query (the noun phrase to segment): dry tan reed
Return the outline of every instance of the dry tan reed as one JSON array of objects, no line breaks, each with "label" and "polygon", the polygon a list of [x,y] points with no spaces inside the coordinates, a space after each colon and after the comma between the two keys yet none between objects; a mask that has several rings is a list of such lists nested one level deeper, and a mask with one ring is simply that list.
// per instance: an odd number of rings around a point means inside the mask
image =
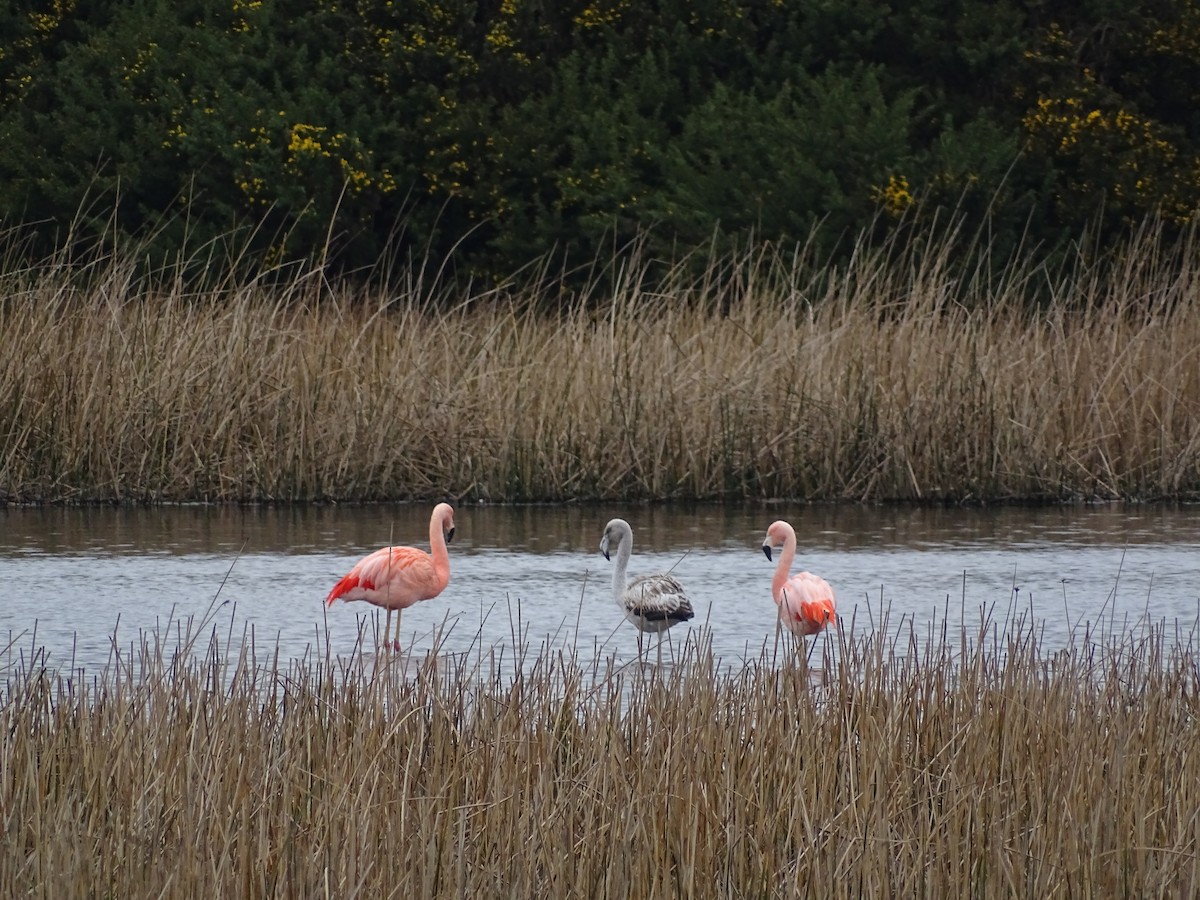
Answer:
[{"label": "dry tan reed", "polygon": [[1107,897],[1193,896],[1200,885],[1200,686],[1193,647],[1157,630],[1078,643],[1048,655],[1019,627],[908,645],[883,632],[844,641],[818,687],[789,659],[724,670],[699,643],[666,671],[622,670],[561,655],[515,665],[432,656],[413,670],[361,656],[281,664],[211,644],[206,653],[169,652],[156,635],[93,679],[45,671],[35,659],[9,668],[0,713],[0,895],[8,897],[383,897]]},{"label": "dry tan reed", "polygon": [[173,275],[135,279],[121,261],[0,273],[0,501],[296,500],[459,497],[489,499],[797,497],[815,498],[959,500],[1188,497],[1200,493],[1200,302],[1191,243],[1166,252],[1147,238],[1116,265],[1058,275],[1016,264],[1000,282],[952,264],[957,247],[860,257],[844,269],[813,269],[808,262],[748,254],[655,294],[642,291],[640,277],[615,277],[553,315],[539,293],[454,293],[413,282],[358,292],[330,285],[317,272],[301,273],[279,285],[224,280],[200,289]]}]

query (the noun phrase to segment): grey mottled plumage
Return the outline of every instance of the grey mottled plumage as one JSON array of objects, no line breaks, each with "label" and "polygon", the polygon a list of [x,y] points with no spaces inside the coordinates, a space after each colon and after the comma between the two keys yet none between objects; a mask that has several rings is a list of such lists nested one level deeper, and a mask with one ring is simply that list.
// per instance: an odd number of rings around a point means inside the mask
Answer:
[{"label": "grey mottled plumage", "polygon": [[694,617],[694,611],[680,583],[674,577],[664,574],[638,576],[628,582],[620,601],[626,616],[640,631],[656,633],[663,631],[675,624],[689,620]]},{"label": "grey mottled plumage", "polygon": [[694,618],[694,610],[678,580],[667,574],[654,574],[635,577],[626,584],[626,571],[632,547],[632,529],[624,519],[616,518],[607,523],[600,544],[600,549],[606,559],[611,559],[611,553],[616,552],[616,562],[613,573],[613,591],[614,599],[628,620],[641,632],[660,634],[659,657],[661,662],[661,635],[675,624]]}]

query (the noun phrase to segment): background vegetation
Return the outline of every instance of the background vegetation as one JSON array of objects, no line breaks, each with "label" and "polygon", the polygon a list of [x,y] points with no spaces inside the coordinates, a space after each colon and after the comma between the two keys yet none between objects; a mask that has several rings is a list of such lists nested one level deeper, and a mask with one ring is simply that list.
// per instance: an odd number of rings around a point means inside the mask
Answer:
[{"label": "background vegetation", "polygon": [[[29,270],[11,266],[0,281],[0,494],[7,501],[108,501],[394,499],[528,500],[803,497],[813,499],[974,501],[1200,496],[1200,295],[1194,246],[1146,233],[1111,265],[1052,268],[1012,261],[998,278],[958,241],[863,247],[844,268],[758,251],[711,257],[697,274],[685,259],[651,292],[636,258],[599,269],[572,302],[547,315],[557,288],[462,291],[432,273],[377,289],[330,282],[322,268],[270,272],[261,280],[186,280],[187,262],[139,278],[137,257],[53,258]],[[1045,305],[1029,306],[1030,284],[1039,284]]]},{"label": "background vegetation", "polygon": [[1200,10],[1181,0],[1131,4],[790,2],[784,0],[295,2],[291,0],[145,0],[137,3],[25,0],[0,15],[0,500],[364,499],[451,496],[505,500],[630,497],[768,497],[977,500],[1195,496],[1200,489],[1200,399],[1193,218],[1200,196]]},{"label": "background vegetation", "polygon": [[1089,230],[1092,249],[1108,247],[1150,215],[1172,228],[1190,220],[1200,201],[1200,11],[1191,0],[1118,3],[968,0],[895,4],[858,0],[799,3],[782,0],[416,0],[406,3],[316,0],[94,0],[21,0],[0,13],[0,222],[35,226],[24,237],[37,257],[74,240],[136,235],[142,247],[169,257],[182,246],[233,239],[256,262],[329,254],[344,271],[389,258],[424,260],[491,283],[550,253],[567,272],[640,239],[646,258],[670,259],[716,238],[723,249],[761,239],[782,247],[811,240],[833,260],[846,258],[864,227],[882,236],[902,220],[934,221],[952,211],[974,232],[986,221],[1000,259],[1021,242],[1052,252]]}]

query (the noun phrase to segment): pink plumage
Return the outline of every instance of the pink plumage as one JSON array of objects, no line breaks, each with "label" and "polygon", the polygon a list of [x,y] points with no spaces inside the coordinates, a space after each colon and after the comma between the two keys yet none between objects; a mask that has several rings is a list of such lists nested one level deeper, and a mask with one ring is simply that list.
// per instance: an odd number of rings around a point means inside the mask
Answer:
[{"label": "pink plumage", "polygon": [[786,626],[797,636],[806,637],[817,633],[829,624],[835,624],[835,602],[832,589],[825,580],[809,572],[801,572],[787,580],[778,595],[773,594],[779,609],[780,616]]},{"label": "pink plumage", "polygon": [[797,637],[802,638],[815,634],[830,625],[836,626],[836,603],[833,588],[822,578],[804,570],[789,578],[788,573],[796,551],[796,536],[791,524],[779,519],[770,526],[762,546],[767,559],[771,561],[773,548],[783,545],[772,583],[772,596],[777,606],[781,622]]},{"label": "pink plumage", "polygon": [[[450,577],[449,559],[447,545],[453,538],[455,528],[452,507],[442,502],[434,508],[430,522],[430,553],[411,547],[384,547],[363,558],[342,578],[338,581],[326,597],[327,606],[338,600],[367,602],[387,610],[383,645],[388,646],[393,611],[400,612],[418,602],[436,597],[446,588]],[[396,631],[399,638],[399,614]]]},{"label": "pink plumage", "polygon": [[405,609],[417,602],[435,597],[443,590],[448,582],[448,565],[442,579],[431,555],[413,547],[384,547],[363,558],[332,589],[325,600],[329,606],[339,599],[349,601],[363,600],[385,609]]}]

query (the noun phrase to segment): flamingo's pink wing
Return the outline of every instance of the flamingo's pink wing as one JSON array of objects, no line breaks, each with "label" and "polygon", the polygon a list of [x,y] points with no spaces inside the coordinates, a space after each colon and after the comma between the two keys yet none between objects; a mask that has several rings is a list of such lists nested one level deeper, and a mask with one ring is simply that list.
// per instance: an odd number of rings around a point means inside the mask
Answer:
[{"label": "flamingo's pink wing", "polygon": [[814,632],[828,625],[836,626],[836,620],[834,606],[831,599],[823,599],[812,602],[805,602],[800,605],[800,618],[812,628]]},{"label": "flamingo's pink wing", "polygon": [[364,600],[386,608],[405,608],[420,600],[430,599],[440,593],[441,588],[432,559],[427,553],[412,547],[392,547],[381,549],[367,556],[354,566],[352,570],[337,583],[326,598],[327,605],[338,599],[347,601]]},{"label": "flamingo's pink wing", "polygon": [[801,572],[789,579],[783,589],[783,601],[779,606],[785,616],[790,629],[806,635],[814,634],[836,620],[835,603],[832,589],[825,580],[808,572]]}]

